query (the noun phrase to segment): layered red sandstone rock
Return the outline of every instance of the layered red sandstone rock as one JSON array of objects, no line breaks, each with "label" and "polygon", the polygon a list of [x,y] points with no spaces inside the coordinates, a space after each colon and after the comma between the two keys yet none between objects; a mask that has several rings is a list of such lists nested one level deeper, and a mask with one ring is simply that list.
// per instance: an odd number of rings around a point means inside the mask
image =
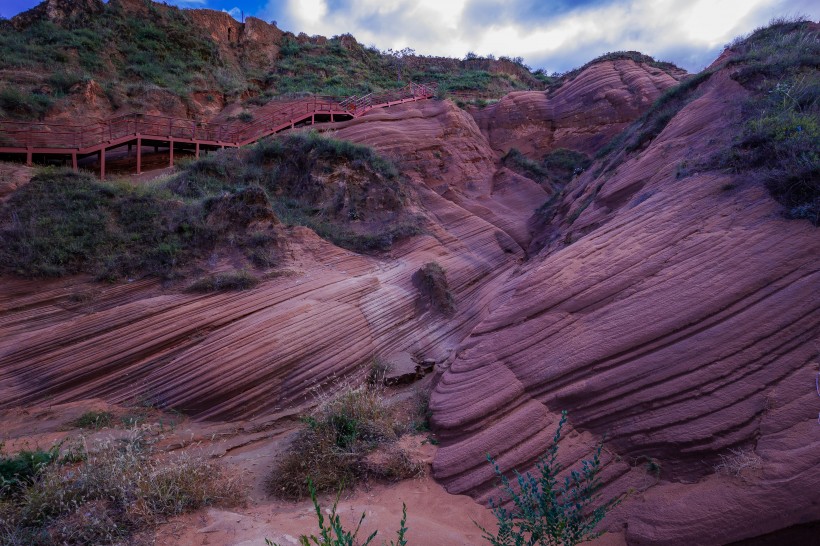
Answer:
[{"label": "layered red sandstone rock", "polygon": [[552,94],[539,91],[523,91],[511,93],[497,103],[472,112],[494,151],[504,153],[515,147],[526,154],[541,155],[554,148],[569,148],[588,153],[593,152],[644,112],[663,91],[676,84],[684,72],[671,74],[659,68],[629,60],[615,60],[593,64]]},{"label": "layered red sandstone rock", "polygon": [[[644,151],[624,157],[617,167],[598,176],[595,166],[568,186],[558,219],[539,235],[545,248],[507,286],[514,293],[469,335],[432,396],[433,421],[444,445],[435,459],[435,474],[453,494],[468,492],[486,501],[494,478],[483,456],[489,452],[506,468],[528,469],[544,450],[561,410],[568,410],[574,432],[563,442],[565,463],[579,460],[603,439],[607,463],[604,496],[611,497],[633,491],[608,520],[611,529],[624,531],[628,544],[722,544],[817,519],[820,500],[820,428],[816,423],[820,402],[815,391],[820,333],[820,239],[810,222],[784,220],[779,206],[753,177],[698,171],[696,166],[732,140],[724,127],[737,115],[743,88],[719,71]],[[759,463],[735,476],[715,469],[741,453]],[[696,173],[680,177],[681,165]]]}]

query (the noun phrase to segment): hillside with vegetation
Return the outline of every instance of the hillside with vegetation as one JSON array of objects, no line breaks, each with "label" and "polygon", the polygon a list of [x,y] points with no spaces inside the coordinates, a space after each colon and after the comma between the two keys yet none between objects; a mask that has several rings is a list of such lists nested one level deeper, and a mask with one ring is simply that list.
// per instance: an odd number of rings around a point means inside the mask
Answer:
[{"label": "hillside with vegetation", "polygon": [[[67,119],[77,114],[100,117],[134,111],[158,112],[181,117],[212,117],[231,104],[262,105],[281,95],[321,94],[344,97],[399,88],[409,81],[438,83],[441,96],[452,95],[463,103],[485,104],[511,91],[556,88],[578,71],[560,77],[527,67],[521,58],[467,55],[464,59],[416,55],[412,49],[380,51],[374,46],[367,47],[348,34],[328,38],[280,31],[275,25],[250,17],[241,24],[225,13],[210,10],[182,9],[145,0],[80,1],[48,0],[36,8],[0,23],[0,119]],[[634,52],[624,52],[600,58],[630,58],[680,72],[676,67]]]},{"label": "hillside with vegetation", "polygon": [[511,90],[537,88],[543,84],[520,60],[426,58],[414,55],[411,50],[382,52],[374,47],[365,47],[348,34],[331,38],[281,32],[275,25],[250,17],[242,24],[224,13],[208,10],[185,10],[145,0],[82,1],[49,0],[37,8],[0,23],[0,117],[18,119],[60,118],[76,112],[99,116],[128,111],[158,111],[188,118],[214,115],[230,103],[263,104],[280,95],[308,93],[341,96],[387,90],[405,85],[407,81],[437,81],[443,90],[467,90],[498,97]]}]

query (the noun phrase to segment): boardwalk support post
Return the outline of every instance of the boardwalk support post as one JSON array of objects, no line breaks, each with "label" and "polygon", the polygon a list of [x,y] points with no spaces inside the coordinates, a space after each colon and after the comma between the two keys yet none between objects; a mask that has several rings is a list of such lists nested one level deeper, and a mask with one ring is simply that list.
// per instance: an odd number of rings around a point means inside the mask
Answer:
[{"label": "boardwalk support post", "polygon": [[141,159],[142,141],[141,136],[138,132],[137,137],[136,159],[136,163],[137,175],[141,174]]},{"label": "boardwalk support post", "polygon": [[72,168],[74,172],[78,172],[78,163],[77,152],[75,151],[76,152],[72,152],[71,156],[72,160]]},{"label": "boardwalk support post", "polygon": [[33,162],[33,152],[31,147],[28,147],[26,153],[26,165],[28,166],[32,166]]},{"label": "boardwalk support post", "polygon": [[99,151],[100,175],[100,179],[105,181],[106,155],[106,150],[104,144]]},{"label": "boardwalk support post", "polygon": [[173,167],[174,165],[174,144],[173,137],[169,137],[169,167]]},{"label": "boardwalk support post", "polygon": [[200,155],[200,143],[198,142],[196,142],[195,147],[195,155],[196,159],[199,159]]}]

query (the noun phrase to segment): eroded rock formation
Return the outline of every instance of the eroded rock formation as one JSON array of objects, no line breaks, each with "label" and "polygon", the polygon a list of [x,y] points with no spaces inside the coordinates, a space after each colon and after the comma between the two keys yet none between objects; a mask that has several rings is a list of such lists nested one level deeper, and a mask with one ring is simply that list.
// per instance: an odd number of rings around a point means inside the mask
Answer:
[{"label": "eroded rock formation", "polygon": [[[779,206],[753,178],[714,172],[681,172],[682,167],[698,165],[731,140],[724,128],[737,114],[744,90],[723,71],[714,75],[644,151],[630,155],[612,170],[592,168],[566,188],[562,215],[540,235],[546,245],[510,284],[512,296],[470,333],[432,396],[433,421],[443,440],[434,465],[436,475],[452,493],[468,492],[486,501],[494,479],[483,455],[491,452],[505,469],[526,469],[543,452],[561,410],[567,409],[576,432],[564,441],[566,462],[578,460],[604,438],[608,462],[605,497],[635,490],[609,519],[612,529],[623,529],[629,544],[722,544],[816,519],[820,500],[820,428],[815,421],[820,405],[815,389],[820,331],[820,263],[820,239],[811,223],[784,220]],[[739,453],[756,463],[740,470]]]},{"label": "eroded rock formation", "polygon": [[493,150],[503,153],[514,147],[527,154],[537,153],[542,155],[551,149],[568,148],[587,153],[593,152],[622,130],[648,108],[663,91],[676,84],[685,73],[679,72],[672,73],[646,64],[626,59],[595,63],[552,94],[536,91],[523,91],[511,93],[497,103],[473,112],[478,124]]}]

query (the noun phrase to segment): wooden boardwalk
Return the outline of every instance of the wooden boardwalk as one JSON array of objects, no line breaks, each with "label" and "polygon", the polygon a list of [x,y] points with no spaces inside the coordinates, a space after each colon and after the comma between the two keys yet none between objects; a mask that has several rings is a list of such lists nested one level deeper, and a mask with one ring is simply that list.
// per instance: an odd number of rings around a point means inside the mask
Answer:
[{"label": "wooden boardwalk", "polygon": [[178,118],[133,113],[86,125],[39,122],[0,121],[0,156],[24,157],[26,164],[31,165],[35,156],[48,156],[71,161],[72,167],[77,171],[79,160],[93,155],[97,156],[101,180],[105,178],[107,152],[116,148],[136,146],[136,173],[142,173],[142,150],[144,146],[152,146],[157,150],[161,147],[169,149],[169,166],[174,165],[174,151],[192,151],[197,158],[203,149],[216,149],[248,145],[272,134],[303,124],[311,124],[355,118],[375,108],[383,108],[398,104],[432,98],[436,92],[436,83],[420,84],[411,83],[404,87],[383,93],[349,97],[343,100],[331,97],[313,96],[293,100],[281,99],[273,101],[258,111],[256,116],[248,122],[234,121],[222,123],[214,123]]}]

